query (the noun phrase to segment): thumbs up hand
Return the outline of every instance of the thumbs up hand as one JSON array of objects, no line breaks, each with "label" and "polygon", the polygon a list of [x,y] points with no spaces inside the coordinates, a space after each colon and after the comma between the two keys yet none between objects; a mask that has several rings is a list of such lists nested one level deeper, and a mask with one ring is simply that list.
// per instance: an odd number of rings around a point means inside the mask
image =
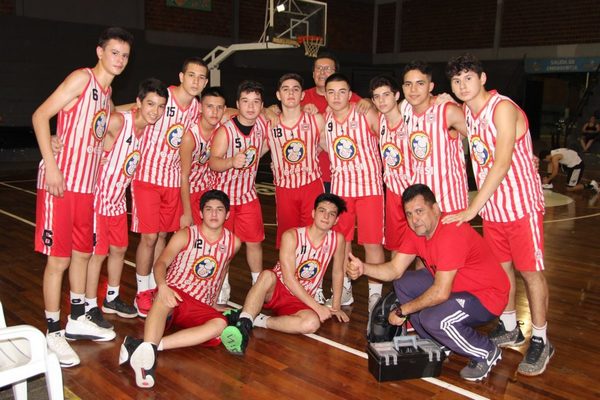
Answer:
[{"label": "thumbs up hand", "polygon": [[364,272],[364,265],[362,261],[354,256],[352,253],[349,253],[348,258],[348,262],[346,265],[346,274],[353,280],[358,279]]}]

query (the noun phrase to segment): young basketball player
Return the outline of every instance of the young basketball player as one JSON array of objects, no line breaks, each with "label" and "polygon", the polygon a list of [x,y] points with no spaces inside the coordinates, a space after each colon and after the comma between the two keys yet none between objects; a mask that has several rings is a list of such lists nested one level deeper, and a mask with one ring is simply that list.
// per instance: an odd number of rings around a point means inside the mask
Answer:
[{"label": "young basketball player", "polygon": [[[66,341],[65,336],[75,339],[86,338],[99,341],[112,340],[115,336],[113,331],[99,328],[86,318],[84,302],[87,265],[92,252],[93,194],[102,148],[102,143],[111,111],[111,83],[115,76],[121,74],[128,62],[133,39],[130,33],[120,28],[107,28],[100,36],[96,50],[98,61],[95,67],[76,70],[69,75],[33,114],[32,121],[42,158],[39,168],[37,188],[35,250],[48,256],[43,282],[45,313],[48,326],[47,339],[49,349],[56,353],[62,367],[71,367],[80,363],[80,359]],[[60,328],[60,305],[63,274],[69,268],[71,311],[65,331]],[[50,135],[50,119],[58,114],[57,135],[64,147],[55,157],[52,151]]]}]

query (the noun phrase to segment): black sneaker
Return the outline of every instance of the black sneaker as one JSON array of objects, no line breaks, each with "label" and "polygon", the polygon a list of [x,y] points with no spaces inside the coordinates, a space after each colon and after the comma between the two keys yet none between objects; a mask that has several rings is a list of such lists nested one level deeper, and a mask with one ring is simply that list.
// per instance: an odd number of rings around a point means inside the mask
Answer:
[{"label": "black sneaker", "polygon": [[502,321],[500,319],[499,322],[495,329],[489,334],[489,339],[497,346],[502,347],[515,346],[519,346],[525,343],[525,338],[522,332],[520,327],[524,323],[521,321],[517,321],[516,328],[510,331],[507,331]]},{"label": "black sneaker", "polygon": [[136,381],[136,385],[141,388],[150,388],[154,386],[155,382],[155,370],[156,364],[157,346],[148,342],[142,342],[131,355],[130,360],[130,367],[134,370]]},{"label": "black sneaker", "polygon": [[252,329],[252,322],[247,318],[241,318],[236,324],[235,326],[229,326],[224,329],[221,335],[221,341],[229,352],[235,355],[244,355],[246,349],[248,344],[250,333]]},{"label": "black sneaker", "polygon": [[85,313],[88,315],[88,319],[96,325],[102,328],[109,329],[114,329],[114,326],[109,322],[105,320],[103,316],[98,307],[93,307],[87,312]]},{"label": "black sneaker", "polygon": [[227,325],[230,326],[236,325],[237,321],[238,322],[241,311],[240,309],[228,309],[223,312],[223,315],[226,317],[227,321]]},{"label": "black sneaker", "polygon": [[135,318],[137,315],[137,311],[135,307],[124,302],[123,302],[118,295],[113,301],[109,301],[105,298],[103,302],[102,309],[103,312],[109,314],[116,314],[123,318]]},{"label": "black sneaker", "polygon": [[549,341],[545,343],[541,337],[535,336],[531,336],[530,345],[524,358],[518,366],[518,373],[528,376],[536,376],[542,374],[545,370],[550,359],[554,354],[554,348]]}]

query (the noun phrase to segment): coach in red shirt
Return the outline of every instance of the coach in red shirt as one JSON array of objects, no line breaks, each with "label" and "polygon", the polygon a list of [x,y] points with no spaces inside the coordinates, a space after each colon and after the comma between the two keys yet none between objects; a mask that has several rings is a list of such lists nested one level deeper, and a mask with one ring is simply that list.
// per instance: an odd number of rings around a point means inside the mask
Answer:
[{"label": "coach in red shirt", "polygon": [[[389,316],[389,323],[399,326],[408,318],[420,337],[432,339],[454,352],[470,359],[468,365],[459,374],[466,380],[477,381],[486,377],[491,369],[501,358],[501,350],[492,343],[487,336],[481,334],[473,328],[498,318],[508,301],[509,283],[508,277],[482,237],[469,225],[441,224],[442,215],[433,193],[426,185],[418,184],[407,187],[402,196],[406,217],[411,230],[390,262],[378,265],[364,263],[351,254],[347,272],[352,279],[356,279],[363,274],[382,281],[392,281],[400,304]],[[423,260],[425,269],[406,271],[417,256]]]}]

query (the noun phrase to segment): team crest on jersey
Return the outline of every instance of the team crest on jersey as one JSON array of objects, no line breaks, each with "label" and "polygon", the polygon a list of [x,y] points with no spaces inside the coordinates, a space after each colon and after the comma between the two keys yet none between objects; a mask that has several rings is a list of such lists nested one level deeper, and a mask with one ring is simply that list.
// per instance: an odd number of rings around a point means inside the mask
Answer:
[{"label": "team crest on jersey", "polygon": [[196,260],[193,265],[193,270],[196,276],[201,279],[208,279],[212,278],[215,274],[217,270],[218,265],[216,260],[210,256],[203,256]]},{"label": "team crest on jersey", "polygon": [[282,151],[284,159],[288,162],[293,164],[301,162],[305,158],[306,152],[304,142],[298,139],[292,139],[284,144]]},{"label": "team crest on jersey", "polygon": [[320,267],[318,260],[310,259],[301,264],[297,269],[297,275],[298,279],[305,280],[309,280],[314,278],[319,273]]},{"label": "team crest on jersey", "polygon": [[257,161],[258,157],[258,151],[255,147],[252,146],[248,147],[244,153],[245,153],[246,159],[245,168],[249,168],[253,166]]},{"label": "team crest on jersey", "polygon": [[419,131],[412,133],[409,139],[410,146],[413,157],[420,161],[426,160],[430,154],[431,150],[431,145],[429,137],[426,133]]},{"label": "team crest on jersey", "polygon": [[128,177],[134,176],[133,175],[138,165],[141,158],[141,155],[139,151],[134,151],[127,156],[124,163],[123,170],[124,174]]},{"label": "team crest on jersey", "polygon": [[402,162],[402,156],[399,150],[393,143],[388,143],[383,146],[382,151],[382,157],[387,166],[391,168],[396,168],[400,166]]},{"label": "team crest on jersey", "polygon": [[354,142],[350,137],[346,136],[339,136],[334,142],[333,146],[336,156],[340,159],[344,161],[351,161],[355,157],[357,152],[356,148],[356,144]]},{"label": "team crest on jersey", "polygon": [[94,116],[92,123],[92,132],[97,140],[99,141],[103,139],[106,130],[107,124],[107,116],[106,111],[103,109],[97,112]]},{"label": "team crest on jersey", "polygon": [[184,131],[183,125],[179,124],[175,124],[168,128],[166,134],[166,141],[169,146],[173,149],[178,149],[181,144]]},{"label": "team crest on jersey", "polygon": [[491,158],[489,149],[486,144],[481,138],[477,136],[473,136],[471,139],[471,152],[472,156],[477,163],[481,166],[487,165]]}]

